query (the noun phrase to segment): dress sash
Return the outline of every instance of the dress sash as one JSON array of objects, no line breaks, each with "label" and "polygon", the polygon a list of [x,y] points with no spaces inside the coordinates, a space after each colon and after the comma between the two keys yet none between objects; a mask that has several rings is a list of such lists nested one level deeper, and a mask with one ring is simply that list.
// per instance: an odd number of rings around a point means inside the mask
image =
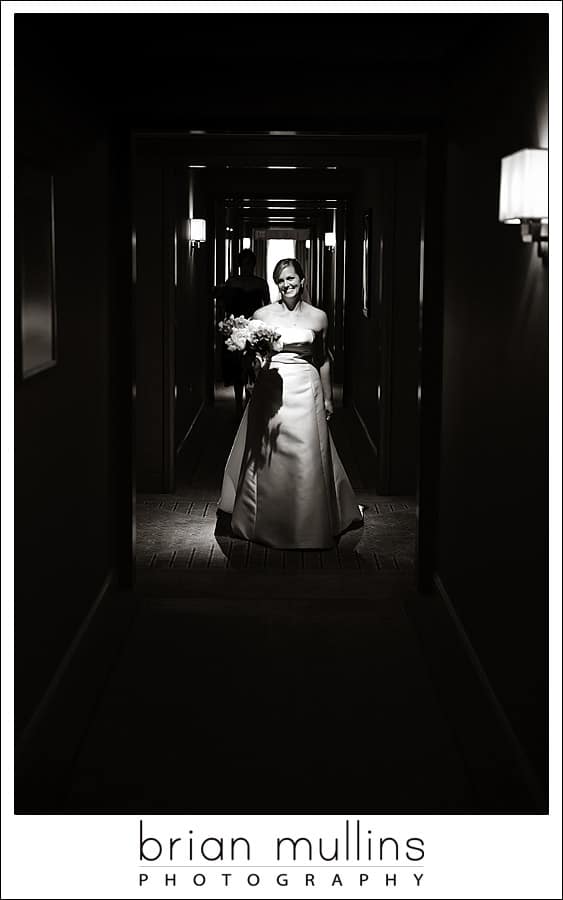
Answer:
[{"label": "dress sash", "polygon": [[313,344],[309,342],[296,342],[294,343],[288,343],[284,344],[283,349],[272,356],[271,361],[276,362],[290,363],[297,362],[306,362],[313,363]]}]

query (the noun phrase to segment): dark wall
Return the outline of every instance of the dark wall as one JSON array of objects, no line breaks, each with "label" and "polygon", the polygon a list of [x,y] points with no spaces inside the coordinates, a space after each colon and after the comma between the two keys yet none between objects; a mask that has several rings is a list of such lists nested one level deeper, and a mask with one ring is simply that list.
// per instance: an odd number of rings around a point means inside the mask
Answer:
[{"label": "dark wall", "polygon": [[[389,234],[389,200],[385,193],[385,184],[390,184],[390,179],[384,177],[392,163],[388,160],[382,160],[377,167],[363,172],[362,184],[355,198],[350,223],[351,264],[349,268],[350,289],[348,295],[348,327],[350,352],[348,358],[349,381],[352,386],[349,398],[360,417],[377,451],[379,461],[382,452],[381,439],[381,373],[383,361],[383,330],[378,324],[382,316],[382,309],[379,300],[379,284],[375,250],[383,232]],[[371,275],[369,283],[369,315],[365,316],[362,307],[363,221],[364,214],[371,209],[371,226],[369,237],[371,248]]]},{"label": "dark wall", "polygon": [[134,171],[133,188],[133,219],[136,238],[135,267],[135,338],[136,362],[135,447],[136,483],[139,490],[158,492],[166,488],[163,482],[165,466],[165,447],[164,443],[165,411],[164,406],[166,378],[164,344],[163,338],[165,306],[164,243],[164,178],[161,166],[155,161],[138,157]]},{"label": "dark wall", "polygon": [[498,223],[500,158],[524,147],[547,146],[547,16],[539,16],[513,17],[502,38],[482,47],[471,69],[458,72],[452,97],[447,165],[447,200],[445,212],[445,301],[440,526],[438,571],[500,699],[539,772],[545,773],[545,733],[547,458],[547,272],[532,246],[521,243],[518,227]]},{"label": "dark wall", "polygon": [[[176,179],[177,283],[175,294],[175,397],[175,439],[176,449],[180,446],[203,402],[207,399],[212,388],[212,373],[208,370],[213,352],[212,320],[213,316],[213,281],[210,263],[212,252],[214,226],[213,209],[204,173],[192,171],[189,176],[181,173]],[[207,241],[191,253],[187,238],[187,218],[191,212],[192,217],[206,219]]]},{"label": "dark wall", "polygon": [[[363,182],[355,201],[350,233],[352,253],[348,307],[349,359],[349,376],[352,389],[348,395],[377,449],[378,490],[387,494],[414,494],[416,489],[417,427],[418,319],[420,264],[420,234],[423,179],[422,161],[414,150],[405,149],[405,155],[378,160],[377,165],[363,171]],[[369,300],[367,317],[363,310],[361,287],[363,228],[363,215],[371,210]]]},{"label": "dark wall", "polygon": [[423,159],[413,159],[398,159],[395,166],[394,247],[392,266],[393,277],[391,323],[391,346],[392,368],[390,390],[390,412],[389,486],[391,494],[414,495],[416,491],[417,441],[417,402],[419,322],[420,257],[421,214],[423,198]]},{"label": "dark wall", "polygon": [[[210,321],[212,314],[212,274],[210,270],[210,247],[213,230],[212,208],[201,176],[175,170],[159,158],[144,153],[139,142],[134,171],[134,218],[136,237],[135,321],[136,369],[136,414],[135,445],[137,488],[141,493],[173,490],[175,455],[203,402],[211,377],[207,369],[212,348]],[[187,235],[187,221],[191,211],[193,217],[206,218],[209,240],[191,255]]]},{"label": "dark wall", "polygon": [[[15,530],[16,563],[15,594],[16,635],[17,731],[24,727],[112,568],[112,490],[110,482],[110,449],[111,423],[109,382],[111,343],[108,321],[108,139],[60,112],[41,81],[30,86],[22,75],[19,83],[20,95],[25,95],[16,124],[16,171],[23,160],[54,174],[55,238],[55,284],[57,311],[58,356],[56,366],[17,383],[15,399],[15,435],[16,453],[15,486],[16,507]],[[20,200],[16,192],[16,216]]]}]

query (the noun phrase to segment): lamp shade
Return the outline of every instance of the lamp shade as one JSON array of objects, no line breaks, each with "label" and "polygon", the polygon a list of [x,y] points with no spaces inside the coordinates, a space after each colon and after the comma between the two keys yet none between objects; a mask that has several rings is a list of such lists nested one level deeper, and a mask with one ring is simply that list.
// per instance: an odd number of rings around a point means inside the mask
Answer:
[{"label": "lamp shade", "polygon": [[548,219],[548,151],[544,149],[524,149],[502,159],[501,164],[501,179],[499,209],[499,221],[509,224],[519,224],[522,220],[535,219]]},{"label": "lamp shade", "polygon": [[251,247],[251,238],[249,237],[243,237],[242,241],[242,245],[243,249],[250,249]]},{"label": "lamp shade", "polygon": [[204,242],[206,239],[206,219],[193,218],[189,220],[189,239],[192,241]]},{"label": "lamp shade", "polygon": [[324,236],[325,242],[325,247],[336,247],[336,236],[335,232],[326,232]]}]

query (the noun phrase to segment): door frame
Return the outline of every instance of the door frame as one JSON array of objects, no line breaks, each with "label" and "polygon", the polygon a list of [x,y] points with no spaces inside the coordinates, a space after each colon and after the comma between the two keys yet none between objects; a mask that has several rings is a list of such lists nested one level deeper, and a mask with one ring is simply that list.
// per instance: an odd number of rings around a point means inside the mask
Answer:
[{"label": "door frame", "polygon": [[[117,580],[122,588],[132,588],[135,582],[135,370],[135,229],[132,186],[137,142],[142,139],[145,152],[148,144],[163,161],[202,159],[209,165],[232,165],[238,159],[244,159],[245,165],[280,164],[314,159],[316,166],[324,157],[329,165],[349,158],[372,160],[383,147],[412,142],[419,144],[423,167],[423,197],[420,240],[418,398],[416,573],[417,590],[424,593],[432,590],[436,564],[439,503],[443,306],[443,204],[445,185],[445,137],[442,125],[434,123],[427,128],[398,132],[372,130],[363,134],[325,131],[302,132],[284,136],[255,132],[201,134],[135,131],[120,135],[115,141],[113,162],[114,184],[120,188],[114,204],[115,247],[113,324],[115,367],[117,388],[115,398],[116,477],[115,481],[116,521],[115,547]],[[173,441],[173,422],[169,439]]]}]

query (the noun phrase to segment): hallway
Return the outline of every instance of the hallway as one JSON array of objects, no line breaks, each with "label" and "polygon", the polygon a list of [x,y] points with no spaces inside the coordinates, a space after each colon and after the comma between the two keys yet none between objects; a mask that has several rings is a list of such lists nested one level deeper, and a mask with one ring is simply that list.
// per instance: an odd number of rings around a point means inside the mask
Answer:
[{"label": "hallway", "polygon": [[[16,169],[16,364],[15,571],[17,812],[232,812],[545,813],[548,809],[548,260],[498,216],[503,161],[522,148],[547,148],[548,27],[542,16],[457,16],[342,18],[331,55],[313,20],[300,16],[304,39],[295,42],[297,64],[281,78],[270,68],[257,80],[254,57],[241,64],[230,17],[135,17],[135,42],[125,17],[73,16],[71,42],[50,17],[19,16]],[[314,302],[326,312],[333,377],[347,388],[330,428],[365,515],[364,529],[348,532],[334,552],[272,552],[233,538],[215,515],[221,477],[235,430],[227,392],[207,405],[219,367],[213,353],[220,294],[244,245],[252,247],[264,278],[268,245],[283,235],[308,273]],[[46,333],[39,367],[30,363],[39,282]],[[259,61],[271,56],[271,16],[256,15]],[[234,89],[234,72],[253,87],[252,103]]]},{"label": "hallway", "polygon": [[457,812],[474,808],[477,799],[462,756],[433,691],[426,666],[404,608],[408,588],[383,581],[374,599],[352,594],[339,601],[285,590],[285,596],[271,595],[267,584],[245,596],[170,598],[140,597],[137,619],[105,690],[68,782],[62,812],[113,813],[220,813],[343,812],[351,808],[368,812]]},{"label": "hallway", "polygon": [[[213,502],[234,429],[230,399],[219,391],[217,406],[206,408],[179,459],[177,489],[173,497],[139,497],[138,576],[135,618],[104,686],[61,794],[61,811],[68,813],[229,813],[336,812],[439,813],[489,810],[520,802],[520,789],[501,760],[493,764],[494,794],[485,771],[476,772],[475,748],[464,744],[453,705],[443,697],[446,682],[454,693],[467,688],[454,664],[436,689],[436,665],[418,634],[414,606],[424,602],[414,590],[414,502],[412,498],[379,498],[371,481],[369,447],[354,430],[347,411],[339,407],[333,422],[333,434],[361,501],[367,504],[364,535],[346,535],[337,551],[265,558],[261,550],[242,541],[215,542]],[[479,710],[482,743],[492,738],[484,708]],[[468,705],[463,716],[471,721]]]},{"label": "hallway", "polygon": [[175,492],[171,494],[139,494],[137,504],[137,565],[140,584],[168,584],[172,576],[166,570],[173,570],[176,581],[185,570],[244,569],[254,571],[274,571],[278,574],[299,570],[330,571],[340,570],[414,573],[416,501],[414,497],[381,497],[377,495],[374,478],[375,462],[371,448],[355,416],[337,401],[343,392],[336,387],[337,408],[331,427],[341,458],[355,489],[358,500],[365,508],[364,529],[343,535],[336,549],[329,551],[279,551],[233,538],[226,523],[216,531],[216,509],[224,467],[236,432],[232,388],[215,387],[216,405],[204,407],[193,431],[177,458]]}]

